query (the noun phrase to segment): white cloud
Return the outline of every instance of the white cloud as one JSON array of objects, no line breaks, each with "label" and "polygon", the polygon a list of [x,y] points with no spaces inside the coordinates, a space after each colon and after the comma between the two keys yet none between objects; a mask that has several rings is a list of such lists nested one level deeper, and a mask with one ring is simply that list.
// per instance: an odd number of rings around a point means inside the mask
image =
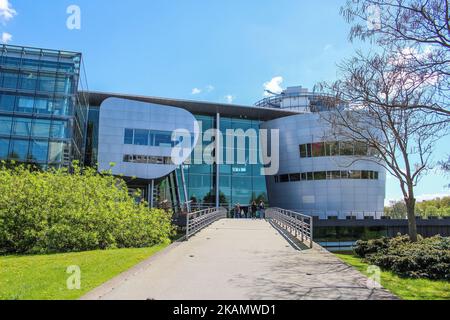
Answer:
[{"label": "white cloud", "polygon": [[208,85],[207,84],[206,89],[207,92],[211,92],[216,88],[212,85]]},{"label": "white cloud", "polygon": [[266,91],[264,92],[264,96],[271,96],[272,94],[267,91],[278,94],[280,93],[284,90],[283,89],[281,86],[281,85],[283,81],[283,77],[279,76],[276,76],[269,81],[264,83],[263,86]]},{"label": "white cloud", "polygon": [[191,94],[194,95],[200,94],[202,91],[201,89],[197,88],[193,88]]},{"label": "white cloud", "polygon": [[235,101],[235,96],[228,94],[230,95],[226,95],[225,97],[225,101],[226,99],[227,103],[231,103],[229,104],[233,103],[234,99]]},{"label": "white cloud", "polygon": [[6,44],[12,40],[12,35],[6,32],[3,32],[1,35],[1,43]]},{"label": "white cloud", "polygon": [[10,20],[16,15],[17,15],[17,11],[13,8],[9,1],[10,0],[0,0],[0,21],[4,24]]},{"label": "white cloud", "polygon": [[332,49],[333,47],[333,45],[331,44],[326,44],[323,50],[325,52],[326,52]]}]

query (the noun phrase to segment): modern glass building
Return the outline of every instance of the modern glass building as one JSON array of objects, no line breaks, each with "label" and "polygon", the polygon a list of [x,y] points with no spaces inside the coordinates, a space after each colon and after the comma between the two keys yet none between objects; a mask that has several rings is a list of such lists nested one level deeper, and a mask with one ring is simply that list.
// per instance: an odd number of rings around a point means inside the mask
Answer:
[{"label": "modern glass building", "polygon": [[[155,205],[168,202],[174,207],[182,207],[186,202],[190,202],[189,206],[193,208],[208,207],[218,205],[230,208],[239,203],[243,206],[249,205],[253,200],[263,200],[267,203],[269,199],[266,186],[266,178],[261,172],[262,165],[249,163],[250,154],[259,154],[259,140],[256,148],[250,148],[249,139],[245,139],[245,163],[240,164],[216,163],[207,163],[201,159],[203,155],[193,151],[183,164],[179,166],[168,175],[150,180],[137,175],[132,179],[130,175],[124,174],[131,188],[145,190],[145,198]],[[199,126],[199,136],[203,137],[208,130],[217,129],[224,133],[223,140],[220,146],[220,152],[224,155],[231,150],[237,159],[237,137],[233,137],[235,141],[235,146],[229,145],[226,133],[228,129],[233,130],[240,129],[245,132],[251,128],[258,135],[261,123],[269,119],[294,114],[290,111],[280,110],[271,110],[246,106],[158,98],[94,92],[89,92],[90,108],[87,127],[86,160],[86,165],[97,165],[102,142],[100,131],[102,126],[102,111],[106,102],[111,98],[123,99],[121,106],[125,105],[127,101],[137,101],[159,106],[174,107],[187,111],[193,114]],[[150,148],[146,150],[133,152],[134,154],[145,153],[150,156],[154,156],[161,151]],[[207,147],[211,142],[199,139],[194,149]],[[123,137],[125,145],[130,142],[127,137],[127,128],[124,128]],[[138,149],[142,150],[142,141],[147,140],[139,135]],[[148,123],[139,129],[139,134],[145,126],[152,132],[151,125]],[[133,161],[144,161],[148,164],[148,158],[142,158]],[[158,116],[156,111],[150,111],[154,118]],[[122,116],[122,123],[129,121]],[[111,115],[113,111],[109,109],[107,113]],[[136,140],[136,131],[134,131],[134,140]],[[128,126],[139,126],[139,123]]]},{"label": "modern glass building", "polygon": [[[263,200],[273,206],[296,210],[315,216],[345,219],[349,216],[360,218],[381,216],[384,204],[386,178],[385,169],[372,158],[372,150],[361,143],[352,143],[335,135],[330,139],[330,126],[320,117],[330,109],[330,97],[322,94],[314,94],[301,87],[292,87],[258,102],[253,106],[216,103],[89,91],[84,80],[81,53],[2,45],[0,55],[0,159],[34,163],[42,168],[68,166],[74,160],[82,160],[85,165],[97,166],[100,171],[108,169],[126,180],[131,190],[140,189],[151,206],[170,207],[178,210],[217,206],[233,207],[238,203],[245,207],[253,201]],[[277,171],[269,174],[265,163],[251,161],[255,156],[260,160],[263,152],[261,133],[277,131]],[[172,136],[180,129],[186,132],[187,136]],[[205,161],[208,155],[206,151],[211,145],[210,155],[215,161]],[[187,141],[195,142],[189,148],[183,147]],[[222,139],[210,135],[220,131]],[[227,154],[227,161],[216,161]],[[242,160],[229,162],[228,154],[235,160]]]},{"label": "modern glass building", "polygon": [[78,93],[82,60],[80,53],[3,45],[0,48],[0,159],[7,160],[15,160],[19,162],[31,162],[43,168],[66,166],[74,160],[82,160],[84,156],[84,138],[88,100],[86,96]]}]

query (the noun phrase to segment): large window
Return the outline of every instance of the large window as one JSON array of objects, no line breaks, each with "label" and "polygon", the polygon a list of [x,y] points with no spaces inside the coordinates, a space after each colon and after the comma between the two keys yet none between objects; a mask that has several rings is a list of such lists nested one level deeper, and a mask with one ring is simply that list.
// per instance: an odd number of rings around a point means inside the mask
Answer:
[{"label": "large window", "polygon": [[55,89],[55,77],[51,75],[40,75],[39,80],[38,90],[40,91],[47,92],[53,92]]},{"label": "large window", "polygon": [[339,142],[326,142],[325,145],[325,155],[328,156],[338,156],[339,154]]},{"label": "large window", "polygon": [[312,157],[320,157],[325,156],[325,149],[324,144],[323,142],[319,142],[317,143],[313,143],[312,146]]},{"label": "large window", "polygon": [[9,145],[9,139],[0,138],[0,158],[5,159],[8,157]]},{"label": "large window", "polygon": [[50,163],[61,162],[63,157],[64,143],[62,142],[51,142],[49,143],[48,160]]},{"label": "large window", "polygon": [[57,93],[63,93],[67,94],[71,93],[71,85],[70,78],[66,77],[59,77],[56,79],[56,83],[55,90]]},{"label": "large window", "polygon": [[375,171],[359,170],[352,170],[350,171],[323,171],[309,172],[295,173],[279,175],[274,178],[275,183],[280,183],[302,181],[330,180],[347,179],[354,179],[375,180],[379,180],[379,173]]},{"label": "large window", "polygon": [[9,158],[16,160],[24,161],[28,160],[28,153],[29,141],[27,140],[12,140],[11,143],[12,144],[9,156]]},{"label": "large window", "polygon": [[147,130],[135,129],[134,132],[134,144],[137,145],[142,145],[144,146],[149,144],[149,131]]},{"label": "large window", "polygon": [[48,142],[46,141],[39,141],[35,140],[31,142],[31,159],[38,162],[46,162],[47,160],[48,146]]},{"label": "large window", "polygon": [[340,155],[343,156],[350,156],[354,155],[354,150],[353,145],[355,145],[351,142],[340,142]]},{"label": "large window", "polygon": [[124,144],[133,144],[133,140],[134,130],[130,129],[125,129],[125,133]]},{"label": "large window", "polygon": [[22,73],[20,77],[20,89],[31,91],[34,91],[36,88],[37,81],[37,77],[36,73],[30,72],[26,72],[28,73]]},{"label": "large window", "polygon": [[55,138],[64,139],[69,137],[68,126],[68,122],[66,121],[58,121],[54,120],[52,124],[50,132],[50,136],[51,138]]},{"label": "large window", "polygon": [[172,161],[171,157],[156,156],[142,155],[124,155],[123,160],[125,162],[135,163],[150,164],[169,165],[173,164]]},{"label": "large window", "polygon": [[35,137],[40,137],[45,138],[49,137],[49,135],[51,124],[51,120],[39,119],[35,119],[33,125],[32,136]]},{"label": "large window", "polygon": [[23,136],[27,136],[27,137],[31,135],[31,131],[32,119],[28,118],[15,118],[14,121],[13,131],[13,135]]},{"label": "large window", "polygon": [[314,172],[314,180],[325,180],[327,179],[327,175],[325,171],[320,171],[318,172]]},{"label": "large window", "polygon": [[0,116],[0,134],[3,135],[10,135],[11,133],[12,122],[12,118],[10,117],[4,116]]},{"label": "large window", "polygon": [[15,103],[16,99],[16,96],[15,95],[5,94],[1,94],[0,97],[0,110],[4,111],[8,111],[10,112],[14,110]]},{"label": "large window", "polygon": [[2,83],[2,87],[9,89],[15,89],[17,88],[18,78],[18,74],[13,72],[2,72],[3,76]]},{"label": "large window", "polygon": [[36,98],[35,101],[35,112],[39,114],[51,114],[52,110],[52,104],[48,99],[42,98]]},{"label": "large window", "polygon": [[128,128],[124,130],[124,144],[130,144],[148,146],[172,147],[176,144],[172,140],[172,132],[168,131],[147,130],[143,129],[128,129]]},{"label": "large window", "polygon": [[52,108],[54,116],[55,115],[67,115],[71,114],[71,102],[69,98],[64,98],[62,99],[57,99],[53,101],[53,108]]},{"label": "large window", "polygon": [[303,144],[299,146],[300,154],[301,158],[317,157],[332,156],[373,156],[377,154],[371,151],[369,154],[369,149],[367,143],[361,142],[332,141],[330,142],[317,142],[313,143]]},{"label": "large window", "polygon": [[18,101],[16,111],[24,113],[33,113],[34,103],[34,99],[33,97],[25,96],[20,96],[19,98],[18,96]]},{"label": "large window", "polygon": [[169,132],[154,132],[156,133],[151,133],[152,137],[154,137],[154,146],[159,146],[172,147],[173,144],[171,140],[171,133]]},{"label": "large window", "polygon": [[302,158],[306,158],[308,157],[307,150],[307,144],[303,144],[299,146],[300,150],[300,157]]}]

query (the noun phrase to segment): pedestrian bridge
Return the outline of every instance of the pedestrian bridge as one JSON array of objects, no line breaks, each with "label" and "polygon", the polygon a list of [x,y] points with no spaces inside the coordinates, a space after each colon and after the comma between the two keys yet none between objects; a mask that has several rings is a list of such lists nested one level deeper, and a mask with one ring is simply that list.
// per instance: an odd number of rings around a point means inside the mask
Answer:
[{"label": "pedestrian bridge", "polygon": [[[226,219],[223,210],[210,209],[208,213],[190,215],[186,235],[187,241],[179,241],[145,261],[87,294],[83,299],[102,299],[109,300],[122,299],[189,300],[276,299],[392,299],[396,298],[384,289],[375,287],[366,277],[314,243],[305,230],[302,238],[298,228],[306,229],[305,225],[291,219],[280,222],[282,218],[275,215],[284,213],[278,210],[273,211],[267,210],[266,220],[236,219]],[[303,223],[308,224],[304,219]]]}]

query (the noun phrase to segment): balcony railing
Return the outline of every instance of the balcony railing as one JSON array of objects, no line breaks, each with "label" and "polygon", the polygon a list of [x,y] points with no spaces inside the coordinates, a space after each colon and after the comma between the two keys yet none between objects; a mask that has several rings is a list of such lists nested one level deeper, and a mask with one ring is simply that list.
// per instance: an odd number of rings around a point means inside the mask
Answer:
[{"label": "balcony railing", "polygon": [[309,216],[296,212],[279,208],[270,208],[266,210],[266,217],[271,220],[279,226],[289,232],[294,236],[303,242],[308,242],[311,249],[313,246],[313,217]]},{"label": "balcony railing", "polygon": [[186,214],[186,234],[185,239],[188,240],[191,236],[205,228],[210,225],[214,222],[227,217],[227,210],[224,208],[210,208]]}]

